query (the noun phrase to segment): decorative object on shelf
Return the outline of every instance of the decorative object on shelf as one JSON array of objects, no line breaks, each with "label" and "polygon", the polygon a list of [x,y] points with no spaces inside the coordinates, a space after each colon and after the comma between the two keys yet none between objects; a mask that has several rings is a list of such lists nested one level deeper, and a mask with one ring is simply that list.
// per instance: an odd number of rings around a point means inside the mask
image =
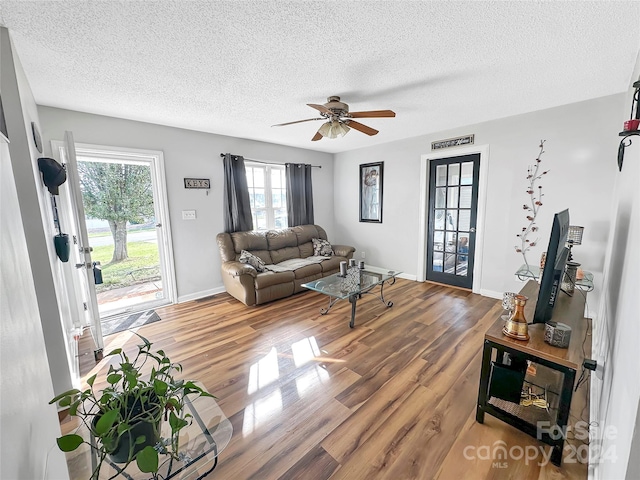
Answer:
[{"label": "decorative object on shelf", "polygon": [[561,348],[568,348],[570,343],[571,334],[572,328],[564,323],[548,322],[545,325],[544,341],[553,346]]},{"label": "decorative object on shelf", "polygon": [[[89,442],[76,433],[64,435],[57,439],[58,447],[65,452],[75,451],[83,443],[87,443],[98,460],[91,474],[91,480],[100,478],[101,465],[105,462],[125,463],[120,469],[125,470],[131,462],[136,463],[141,472],[156,473],[151,478],[158,478],[157,473],[163,462],[179,461],[179,432],[190,423],[192,417],[185,407],[187,395],[214,397],[192,381],[187,381],[176,378],[176,374],[182,371],[181,365],[170,360],[162,350],[155,351],[151,350],[152,343],[140,335],[136,334],[144,343],[138,346],[136,354],[130,358],[120,347],[107,355],[120,359],[111,364],[105,378],[99,382],[106,385],[102,390],[94,389],[97,373],[87,379],[88,389],[83,391],[72,389],[57,396],[48,403],[59,402],[60,406],[68,406],[70,415],[78,417],[96,440]],[[160,421],[167,416],[172,434],[171,438],[160,439]]]},{"label": "decorative object on shelf", "polygon": [[184,187],[187,189],[210,189],[210,179],[202,178],[184,178]]},{"label": "decorative object on shelf", "polygon": [[569,247],[569,254],[568,259],[569,261],[573,260],[572,253],[572,247],[575,245],[581,245],[584,229],[584,227],[580,226],[570,226],[568,231],[567,238],[567,243]]},{"label": "decorative object on shelf", "polygon": [[527,341],[529,340],[528,327],[524,312],[524,308],[528,299],[528,297],[521,295],[516,295],[514,299],[515,308],[506,323],[502,331],[503,334],[507,336],[518,340]]},{"label": "decorative object on shelf", "polygon": [[508,317],[510,317],[512,313],[515,308],[515,298],[517,294],[518,293],[510,292],[505,292],[503,293],[502,304],[502,308],[508,312]]},{"label": "decorative object on shelf", "polygon": [[349,266],[346,276],[342,282],[341,291],[348,292],[356,290],[360,287],[361,283],[361,270],[357,266],[353,265],[354,266]]},{"label": "decorative object on shelf", "polygon": [[573,296],[576,284],[577,278],[577,271],[580,264],[572,261],[568,261],[566,265],[566,269],[563,275],[561,286],[561,290],[568,294],[569,296]]},{"label": "decorative object on shelf", "polygon": [[347,262],[345,261],[341,261],[340,264],[340,271],[339,276],[344,277],[346,276],[347,272]]},{"label": "decorative object on shelf", "polygon": [[630,119],[624,122],[624,130],[618,134],[622,138],[620,142],[617,159],[619,171],[623,170],[622,169],[625,148],[629,147],[633,143],[629,137],[634,136],[640,136],[640,132],[638,129],[640,126],[640,80],[633,84],[635,91],[632,97],[632,102],[630,115]]},{"label": "decorative object on shelf", "polygon": [[529,264],[526,257],[526,253],[533,247],[537,245],[538,238],[532,241],[527,236],[538,231],[536,220],[539,210],[542,205],[542,186],[537,184],[541,177],[549,172],[549,170],[544,171],[540,171],[542,161],[541,157],[544,152],[544,146],[545,140],[542,139],[539,146],[540,150],[533,166],[529,166],[527,172],[527,180],[529,184],[526,192],[529,196],[529,204],[523,204],[523,210],[527,211],[526,218],[530,223],[525,227],[523,226],[521,231],[517,236],[520,240],[520,245],[514,247],[516,252],[522,254],[527,269],[529,269]]},{"label": "decorative object on shelf", "polygon": [[546,251],[544,252],[542,252],[539,266],[541,271],[543,270],[546,263],[546,259],[547,253]]},{"label": "decorative object on shelf", "polygon": [[383,170],[384,162],[364,164],[360,165],[360,183],[359,187],[360,215],[359,222],[382,223],[383,176]]}]

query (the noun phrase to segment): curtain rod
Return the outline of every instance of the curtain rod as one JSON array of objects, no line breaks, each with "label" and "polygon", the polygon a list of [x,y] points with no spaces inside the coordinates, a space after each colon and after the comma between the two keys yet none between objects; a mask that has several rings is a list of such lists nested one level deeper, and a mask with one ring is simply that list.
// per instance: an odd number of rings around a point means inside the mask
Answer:
[{"label": "curtain rod", "polygon": [[[278,165],[282,165],[281,163],[273,162],[267,162],[249,159],[245,157],[245,160],[250,162],[263,164],[270,165],[274,165],[272,164]],[[322,166],[320,165],[311,165],[312,168],[320,168],[321,170]],[[226,154],[224,153],[220,153],[220,157],[224,157]],[[235,155],[230,155],[233,157],[238,157]],[[283,164],[286,165],[286,164],[287,163]]]}]

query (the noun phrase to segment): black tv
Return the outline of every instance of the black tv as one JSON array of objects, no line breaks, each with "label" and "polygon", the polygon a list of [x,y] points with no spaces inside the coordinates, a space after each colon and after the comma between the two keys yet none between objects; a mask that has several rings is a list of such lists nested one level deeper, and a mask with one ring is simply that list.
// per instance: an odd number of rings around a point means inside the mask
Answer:
[{"label": "black tv", "polygon": [[551,320],[556,299],[560,292],[561,283],[569,253],[569,249],[566,246],[567,238],[569,227],[569,210],[564,210],[554,215],[552,229],[547,250],[546,261],[542,273],[539,290],[533,321],[533,323],[545,323]]}]

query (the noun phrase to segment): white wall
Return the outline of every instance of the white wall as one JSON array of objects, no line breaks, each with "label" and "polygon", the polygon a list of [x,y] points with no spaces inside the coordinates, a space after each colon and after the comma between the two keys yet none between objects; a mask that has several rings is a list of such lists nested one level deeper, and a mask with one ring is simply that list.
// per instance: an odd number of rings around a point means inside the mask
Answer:
[{"label": "white wall", "polygon": [[[12,159],[8,145],[0,138],[0,297],[0,406],[1,442],[0,478],[13,479],[68,479],[66,460],[57,447],[54,439],[61,434],[55,406],[47,404],[54,394],[47,353],[50,346],[45,346],[41,313],[41,303],[36,295],[30,255],[12,166]],[[23,144],[19,137],[24,135],[24,124],[21,132],[15,129],[22,117],[16,122],[16,87],[15,76],[9,74],[12,69],[10,43],[6,30],[2,28],[0,32],[0,40],[2,51],[2,95],[10,138],[18,145]],[[28,155],[22,161],[29,162]],[[6,76],[14,77],[12,82]]]},{"label": "white wall", "polygon": [[40,128],[36,104],[19,60],[11,43],[8,31],[2,27],[1,36],[1,80],[3,103],[7,127],[10,139],[11,164],[16,184],[20,211],[23,221],[31,264],[32,273],[40,311],[48,358],[55,392],[60,393],[73,388],[73,383],[71,363],[76,360],[71,353],[65,328],[67,304],[62,292],[61,278],[55,274],[61,266],[54,251],[53,238],[55,234],[50,196],[42,181],[37,165],[38,152],[35,147],[31,126],[32,121]]},{"label": "white wall", "polygon": [[[250,159],[276,163],[306,163],[321,165],[322,169],[313,169],[313,179],[315,223],[325,228],[331,241],[340,244],[342,239],[335,235],[333,216],[333,158],[330,154],[230,137],[47,107],[39,107],[46,148],[50,148],[50,140],[62,140],[65,130],[73,130],[75,142],[111,146],[158,150],[164,153],[167,187],[179,302],[223,291],[220,269],[220,258],[215,236],[224,230],[223,215],[223,169],[220,154],[228,152]],[[212,187],[208,197],[203,190],[185,190],[183,181],[184,177],[210,178]],[[181,210],[197,210],[197,219],[193,221],[182,221]]]},{"label": "white wall", "polygon": [[[595,478],[601,479],[626,478],[635,478],[631,472],[639,472],[640,459],[630,452],[635,427],[636,435],[640,435],[640,360],[637,352],[640,341],[640,282],[639,278],[640,258],[638,243],[640,236],[640,137],[633,137],[633,144],[626,149],[622,172],[616,174],[610,212],[612,222],[605,264],[603,294],[597,322],[594,328],[594,357],[598,363],[597,375],[592,375],[591,396],[591,419],[599,423],[595,438],[590,443],[603,447],[601,451],[615,453],[617,460],[612,462],[612,457],[604,457],[595,470]],[[624,119],[628,119],[633,91],[631,87],[618,116],[620,125]],[[640,79],[640,56],[633,77],[634,81]],[[639,444],[636,437],[636,451]]]},{"label": "white wall", "polygon": [[[336,155],[334,168],[336,212],[335,221],[337,236],[366,254],[367,261],[372,264],[401,270],[416,275],[419,216],[420,156],[431,152],[431,141],[475,133],[475,145],[489,145],[488,193],[486,203],[486,223],[478,226],[478,234],[484,234],[484,251],[476,253],[483,256],[483,271],[479,290],[497,295],[521,287],[513,275],[522,262],[522,257],[513,250],[517,242],[516,235],[526,223],[522,206],[528,199],[526,192],[527,166],[535,162],[541,138],[547,140],[542,166],[551,171],[541,182],[545,194],[539,215],[540,243],[528,256],[530,263],[536,264],[548,241],[553,214],[569,207],[572,224],[585,226],[583,245],[574,248],[574,259],[596,275],[597,290],[588,295],[591,314],[596,312],[600,293],[606,243],[610,225],[610,204],[616,171],[617,134],[622,124],[620,113],[625,103],[625,96],[621,94],[445,131]],[[358,223],[358,164],[384,160],[383,224]],[[456,148],[450,148],[450,153],[454,156]]]}]

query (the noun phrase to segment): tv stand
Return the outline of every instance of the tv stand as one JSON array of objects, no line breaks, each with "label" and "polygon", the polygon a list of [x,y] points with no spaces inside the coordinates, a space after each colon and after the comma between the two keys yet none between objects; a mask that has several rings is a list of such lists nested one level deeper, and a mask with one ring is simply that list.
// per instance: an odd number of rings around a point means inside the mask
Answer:
[{"label": "tv stand", "polygon": [[[510,338],[502,334],[504,320],[500,315],[485,334],[476,418],[479,423],[483,423],[486,412],[553,447],[551,460],[554,465],[561,466],[565,435],[558,435],[568,424],[574,384],[577,370],[581,368],[584,359],[583,343],[590,320],[583,317],[586,294],[571,297],[564,295],[558,296],[553,312],[552,321],[565,323],[573,329],[569,349],[554,347],[544,342],[544,324],[529,325],[529,341],[521,341]],[[510,399],[505,400],[504,390],[520,388],[513,376],[497,375],[498,371],[508,369],[508,359],[514,359],[535,366],[536,373],[523,374],[524,381],[543,389],[548,396],[549,408],[545,409],[534,405],[525,406],[513,401],[513,391]],[[529,280],[519,293],[528,297],[524,316],[529,320],[533,318],[539,287],[537,281]],[[589,357],[591,349],[590,342],[584,342],[585,353]]]}]

